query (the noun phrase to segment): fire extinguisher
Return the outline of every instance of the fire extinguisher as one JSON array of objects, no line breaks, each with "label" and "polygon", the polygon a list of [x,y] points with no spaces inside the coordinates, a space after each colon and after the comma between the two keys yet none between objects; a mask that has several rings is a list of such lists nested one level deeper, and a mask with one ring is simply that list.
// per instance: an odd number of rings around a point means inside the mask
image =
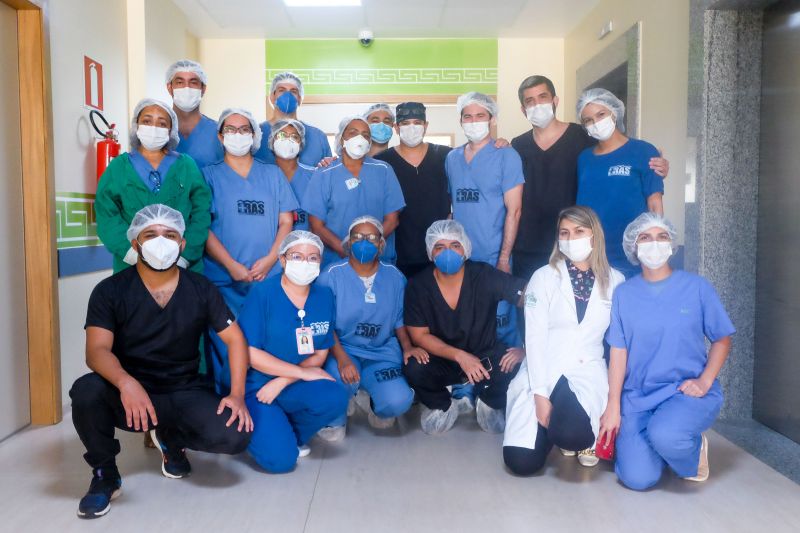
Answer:
[{"label": "fire extinguisher", "polygon": [[[121,145],[118,141],[118,133],[115,128],[115,124],[109,124],[101,113],[95,110],[91,110],[89,115],[90,121],[96,132],[100,135],[101,139],[97,141],[96,152],[96,172],[98,182],[112,159],[120,154]],[[95,123],[95,115],[99,117],[105,125],[107,129],[104,133]]]}]

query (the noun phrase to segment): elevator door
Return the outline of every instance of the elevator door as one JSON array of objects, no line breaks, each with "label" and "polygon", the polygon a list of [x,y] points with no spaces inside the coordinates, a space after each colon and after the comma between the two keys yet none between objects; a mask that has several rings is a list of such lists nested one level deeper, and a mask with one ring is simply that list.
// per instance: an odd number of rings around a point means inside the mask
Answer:
[{"label": "elevator door", "polygon": [[757,282],[755,348],[754,418],[800,444],[800,0],[783,0],[764,12],[761,128],[757,258]]}]

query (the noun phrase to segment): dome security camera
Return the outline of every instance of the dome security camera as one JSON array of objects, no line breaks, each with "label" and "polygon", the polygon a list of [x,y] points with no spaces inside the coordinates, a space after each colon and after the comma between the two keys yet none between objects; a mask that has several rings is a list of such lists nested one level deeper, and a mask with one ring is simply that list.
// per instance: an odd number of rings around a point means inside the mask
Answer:
[{"label": "dome security camera", "polygon": [[359,33],[358,38],[361,45],[365,47],[369,47],[374,41],[374,36],[372,30],[368,29],[362,29]]}]

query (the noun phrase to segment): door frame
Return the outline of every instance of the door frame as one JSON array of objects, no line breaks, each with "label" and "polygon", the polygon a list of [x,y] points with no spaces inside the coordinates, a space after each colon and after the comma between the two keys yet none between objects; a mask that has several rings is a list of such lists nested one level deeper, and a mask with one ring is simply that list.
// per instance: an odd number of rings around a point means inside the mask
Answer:
[{"label": "door frame", "polygon": [[0,0],[17,11],[17,26],[20,102],[20,120],[22,175],[24,248],[26,284],[28,353],[30,392],[30,415],[32,424],[56,424],[62,419],[57,260],[55,236],[55,190],[52,169],[52,153],[50,140],[52,136],[52,116],[50,105],[49,55],[46,51],[45,15],[46,1]]}]

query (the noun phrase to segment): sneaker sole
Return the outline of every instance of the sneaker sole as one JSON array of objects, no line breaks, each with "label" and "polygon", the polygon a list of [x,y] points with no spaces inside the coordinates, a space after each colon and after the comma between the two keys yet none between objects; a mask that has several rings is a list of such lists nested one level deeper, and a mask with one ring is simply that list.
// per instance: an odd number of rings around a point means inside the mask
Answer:
[{"label": "sneaker sole", "polygon": [[87,513],[82,513],[79,509],[76,515],[80,518],[87,519],[92,519],[101,517],[105,515],[110,511],[111,507],[111,502],[122,494],[122,490],[121,488],[114,491],[111,496],[108,504],[105,508],[100,511],[91,514]]},{"label": "sneaker sole", "polygon": [[165,467],[166,465],[166,458],[161,444],[156,435],[155,430],[150,430],[150,434],[155,447],[160,453],[162,458],[161,469],[163,475],[168,478],[173,479],[182,479],[190,474],[181,475],[179,476],[168,473]]}]

